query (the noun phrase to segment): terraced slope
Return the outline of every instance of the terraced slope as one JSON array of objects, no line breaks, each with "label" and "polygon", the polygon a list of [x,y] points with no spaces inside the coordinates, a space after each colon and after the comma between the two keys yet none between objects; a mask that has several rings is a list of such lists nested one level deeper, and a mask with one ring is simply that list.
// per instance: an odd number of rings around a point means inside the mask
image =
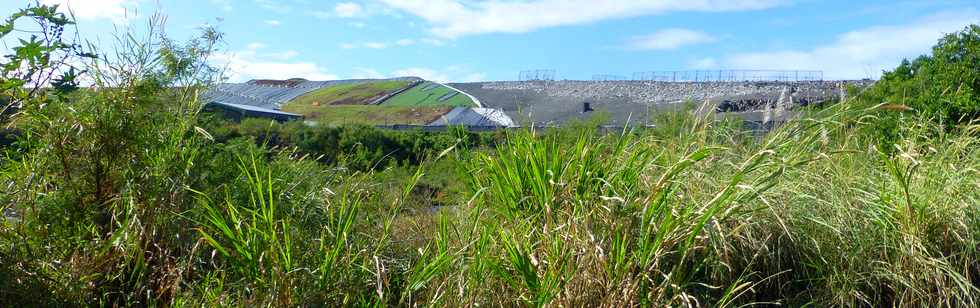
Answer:
[{"label": "terraced slope", "polygon": [[205,94],[206,100],[259,107],[269,109],[278,109],[282,105],[304,94],[324,87],[361,81],[357,80],[311,81],[300,79],[292,79],[290,80],[254,80],[244,83],[225,83],[217,85]]},{"label": "terraced slope", "polygon": [[305,94],[290,101],[287,105],[312,105],[316,106],[325,105],[364,105],[406,88],[419,81],[404,79],[395,79],[343,84],[325,87]]},{"label": "terraced slope", "polygon": [[410,106],[358,105],[323,105],[319,106],[295,104],[288,104],[281,109],[286,112],[301,114],[305,116],[306,120],[316,122],[321,125],[343,125],[348,124],[381,125],[401,124],[416,125],[423,125],[428,124],[436,120],[453,109],[453,107],[445,106],[420,106],[416,107]]},{"label": "terraced slope", "polygon": [[383,102],[382,106],[441,106],[464,107],[476,107],[476,105],[470,98],[465,95],[440,84],[426,81],[419,84],[414,87]]},{"label": "terraced slope", "polygon": [[300,114],[305,116],[306,120],[316,122],[323,125],[337,125],[352,124],[375,125],[401,124],[422,125],[430,123],[452,110],[453,106],[425,105],[374,105],[375,102],[400,93],[410,87],[424,82],[418,79],[402,78],[389,80],[374,80],[332,85],[307,93],[290,101],[282,106],[282,111]]},{"label": "terraced slope", "polygon": [[[244,83],[219,85],[208,92],[209,99],[218,102],[263,108],[272,111],[278,110],[302,115],[306,120],[326,125],[360,124],[369,125],[389,125],[394,124],[429,125],[440,120],[446,124],[461,125],[469,123],[485,123],[471,125],[484,126],[492,125],[499,114],[479,108],[475,111],[468,108],[478,107],[478,101],[463,93],[443,84],[426,81],[415,76],[380,80],[374,79],[344,80],[317,82],[300,79],[280,80],[254,80]],[[507,126],[513,125],[509,118],[500,125]]]}]

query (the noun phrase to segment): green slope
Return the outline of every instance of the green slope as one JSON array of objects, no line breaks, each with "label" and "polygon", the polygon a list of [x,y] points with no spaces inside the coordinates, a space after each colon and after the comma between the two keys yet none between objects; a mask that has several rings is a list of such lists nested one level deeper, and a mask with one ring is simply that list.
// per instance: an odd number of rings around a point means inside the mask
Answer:
[{"label": "green slope", "polygon": [[[280,110],[304,115],[307,119],[325,125],[360,124],[371,125],[400,124],[424,125],[436,120],[440,116],[445,114],[457,106],[474,106],[473,102],[465,95],[460,93],[450,97],[446,96],[455,91],[441,85],[425,81],[401,93],[390,98],[380,105],[364,105],[379,98],[404,89],[412,84],[412,80],[381,80],[337,85],[316,90],[301,96],[283,105]],[[441,101],[439,99],[444,96],[448,98]]]},{"label": "green slope", "polygon": [[427,81],[418,85],[383,102],[382,105],[387,106],[436,106],[471,107],[475,105],[471,99],[462,93],[459,93],[447,99],[439,100],[447,95],[456,91],[444,86]]},{"label": "green slope", "polygon": [[323,125],[342,125],[349,124],[382,125],[404,124],[413,125],[424,125],[430,123],[450,111],[453,107],[445,106],[389,106],[367,105],[323,105],[319,106],[291,104],[283,107],[282,111],[295,113],[304,115],[307,120],[316,122]]},{"label": "green slope", "polygon": [[299,105],[361,105],[369,103],[376,99],[407,87],[413,82],[409,80],[383,80],[381,81],[375,81],[345,84],[322,88],[303,95],[286,104],[289,105],[296,104]]}]

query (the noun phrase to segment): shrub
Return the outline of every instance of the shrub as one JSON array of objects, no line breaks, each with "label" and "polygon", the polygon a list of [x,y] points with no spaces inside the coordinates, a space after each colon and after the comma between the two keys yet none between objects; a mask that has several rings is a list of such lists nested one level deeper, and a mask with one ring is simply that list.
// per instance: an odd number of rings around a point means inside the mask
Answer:
[{"label": "shrub", "polygon": [[879,102],[897,105],[905,105],[916,110],[922,114],[948,124],[969,122],[980,117],[980,62],[980,25],[971,25],[960,31],[946,35],[933,47],[931,55],[923,55],[911,61],[905,60],[895,69],[885,73],[870,93]]},{"label": "shrub", "polygon": [[221,120],[214,120],[207,126],[209,131],[217,131],[221,139],[243,136],[251,137],[260,145],[279,148],[295,148],[325,164],[341,166],[359,171],[378,170],[403,165],[419,165],[428,157],[454,146],[463,149],[472,149],[494,145],[496,138],[492,133],[480,133],[467,131],[464,127],[453,127],[444,132],[427,132],[419,130],[390,130],[360,125],[335,127],[331,126],[308,126],[299,121],[281,123],[265,119],[247,118],[236,124]]}]

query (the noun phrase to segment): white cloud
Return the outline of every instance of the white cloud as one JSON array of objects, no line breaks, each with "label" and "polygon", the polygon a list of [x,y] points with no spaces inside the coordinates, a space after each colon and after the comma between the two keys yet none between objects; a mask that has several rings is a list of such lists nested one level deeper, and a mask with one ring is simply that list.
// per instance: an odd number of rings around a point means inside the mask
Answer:
[{"label": "white cloud", "polygon": [[282,60],[283,61],[288,60],[294,58],[300,54],[296,51],[292,50],[288,50],[288,51],[279,52],[275,53],[271,53],[267,55],[270,59]]},{"label": "white cloud", "polygon": [[360,29],[366,27],[366,24],[362,22],[351,22],[347,24],[351,26],[351,27]]},{"label": "white cloud", "polygon": [[482,73],[473,73],[465,76],[460,80],[457,81],[459,82],[479,82],[486,81],[486,75]]},{"label": "white cloud", "polygon": [[216,6],[220,7],[222,11],[228,12],[233,10],[233,5],[232,7],[231,2],[232,0],[210,0],[211,3]]},{"label": "white cloud", "polygon": [[280,14],[287,13],[291,11],[291,7],[285,4],[284,5],[284,1],[272,0],[254,0],[254,2],[262,8],[266,10],[272,11]]},{"label": "white cloud", "polygon": [[60,10],[67,13],[70,10],[77,18],[85,20],[107,19],[119,24],[127,23],[131,19],[137,16],[137,8],[142,0],[42,0],[41,3],[47,5],[60,5]]},{"label": "white cloud", "polygon": [[281,25],[281,22],[277,20],[265,20],[264,22],[265,24],[273,27],[277,27]]},{"label": "white cloud", "polygon": [[424,67],[415,67],[398,69],[386,74],[374,69],[366,68],[356,68],[350,78],[359,79],[376,79],[402,77],[419,77],[428,80],[439,82],[477,82],[486,80],[486,75],[482,73],[473,72],[458,66],[450,66],[443,69],[436,69]]},{"label": "white cloud", "polygon": [[[299,55],[299,52],[292,50],[286,50],[288,51],[277,52],[273,52],[263,53],[263,56],[269,58],[281,60],[287,60],[295,57]],[[260,50],[268,48],[267,44],[260,42],[254,42],[246,45],[245,51],[248,53],[256,53]]]},{"label": "white cloud", "polygon": [[220,67],[226,68],[226,75],[232,82],[239,82],[251,79],[276,79],[305,78],[311,80],[335,80],[339,78],[335,75],[327,73],[325,69],[313,62],[303,61],[289,61],[299,54],[294,51],[288,51],[276,53],[263,53],[259,51],[267,46],[261,43],[252,43],[244,50],[236,52],[214,54],[213,60],[214,64]]},{"label": "white cloud", "polygon": [[[360,48],[377,49],[384,49],[395,45],[400,46],[410,46],[420,42],[413,39],[409,39],[400,39],[396,41],[392,42],[359,42],[355,43],[351,42],[338,44],[341,49],[356,49]],[[423,38],[422,42],[435,46],[441,46],[425,40]]]},{"label": "white cloud", "polygon": [[605,20],[679,12],[716,12],[767,9],[781,4],[786,0],[646,0],[624,1],[572,0],[540,0],[522,1],[510,0],[475,2],[464,0],[380,0],[389,6],[416,16],[431,23],[431,33],[444,38],[455,38],[463,36],[497,32],[514,33],[527,32],[542,28],[589,23]]},{"label": "white cloud", "polygon": [[690,61],[688,65],[690,68],[697,69],[715,69],[719,67],[716,59],[709,57],[707,58],[703,58]]},{"label": "white cloud", "polygon": [[418,77],[428,80],[439,82],[449,82],[451,79],[447,73],[442,71],[438,71],[434,69],[428,68],[416,67],[414,68],[407,68],[394,71],[392,75],[401,77],[405,76],[409,76]]},{"label": "white cloud", "polygon": [[[306,13],[320,19],[328,19],[339,18],[346,19],[365,18],[374,15],[377,10],[370,7],[365,7],[357,3],[351,2],[344,2],[336,4],[331,10],[313,10]],[[363,23],[352,23],[350,25],[361,29],[364,25]]]},{"label": "white cloud", "polygon": [[363,43],[363,46],[367,48],[374,49],[383,49],[387,47],[387,44],[379,42],[365,42],[367,43]]},{"label": "white cloud", "polygon": [[334,12],[338,17],[345,18],[351,18],[358,17],[363,13],[363,8],[359,4],[350,2],[338,3],[334,8]]},{"label": "white cloud", "polygon": [[333,14],[329,12],[317,10],[313,10],[315,11],[310,11],[308,14],[320,19],[327,19],[331,18]]},{"label": "white cloud", "polygon": [[355,68],[353,73],[351,77],[353,79],[383,79],[388,77],[386,75],[376,70],[368,68]]},{"label": "white cloud", "polygon": [[424,38],[426,39],[422,39],[421,42],[434,46],[441,47],[441,46],[445,46],[447,44],[444,41],[436,39],[430,38]]},{"label": "white cloud", "polygon": [[253,51],[267,47],[267,45],[263,43],[259,42],[253,42],[246,46],[247,49]]},{"label": "white cloud", "polygon": [[808,50],[787,50],[743,53],[727,56],[722,63],[733,68],[782,68],[824,70],[826,79],[878,78],[882,70],[894,68],[904,58],[912,58],[929,52],[931,47],[945,34],[961,30],[969,24],[980,22],[980,12],[973,10],[958,12],[948,12],[933,15],[906,25],[872,27],[842,34],[833,42]]},{"label": "white cloud", "polygon": [[678,28],[671,28],[662,30],[649,35],[634,37],[629,43],[629,47],[633,49],[644,50],[668,50],[680,48],[686,46],[712,42],[714,38],[706,33],[694,30]]}]

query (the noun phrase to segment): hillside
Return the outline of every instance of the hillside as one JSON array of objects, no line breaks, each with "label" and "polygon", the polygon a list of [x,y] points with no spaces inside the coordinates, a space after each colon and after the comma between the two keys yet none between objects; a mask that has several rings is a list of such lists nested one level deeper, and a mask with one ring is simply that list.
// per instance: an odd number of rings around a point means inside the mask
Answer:
[{"label": "hillside", "polygon": [[308,104],[287,104],[282,110],[288,112],[304,115],[307,121],[313,121],[323,125],[346,125],[350,124],[373,125],[389,125],[394,124],[417,125],[426,125],[436,120],[453,109],[447,106],[421,106],[417,107],[407,106],[346,105],[324,105],[316,106]]},{"label": "hillside", "polygon": [[366,125],[388,125],[392,124],[425,125],[437,120],[455,107],[473,105],[472,101],[462,94],[438,84],[411,77],[386,80],[374,80],[334,84],[307,93],[288,102],[280,108],[284,111],[304,115],[308,121],[312,121],[325,125],[361,124]]},{"label": "hillside", "polygon": [[468,107],[474,107],[475,103],[467,96],[443,85],[436,83],[427,81],[419,84],[410,89],[391,98],[383,102],[382,105],[395,106],[445,106]]},{"label": "hillside", "polygon": [[367,104],[410,86],[418,82],[417,80],[405,79],[396,79],[394,80],[388,80],[370,81],[337,85],[323,88],[307,93],[294,99],[286,104],[312,105],[316,106],[323,105],[360,105]]},{"label": "hillside", "polygon": [[307,120],[326,125],[360,124],[369,125],[387,125],[391,124],[424,125],[429,124],[445,115],[455,107],[472,107],[476,105],[468,96],[440,84],[415,77],[403,77],[390,79],[361,79],[326,81],[309,81],[301,79],[279,80],[253,80],[243,83],[231,83],[221,84],[214,88],[206,96],[210,101],[252,106],[266,109],[283,111],[303,115]]}]

